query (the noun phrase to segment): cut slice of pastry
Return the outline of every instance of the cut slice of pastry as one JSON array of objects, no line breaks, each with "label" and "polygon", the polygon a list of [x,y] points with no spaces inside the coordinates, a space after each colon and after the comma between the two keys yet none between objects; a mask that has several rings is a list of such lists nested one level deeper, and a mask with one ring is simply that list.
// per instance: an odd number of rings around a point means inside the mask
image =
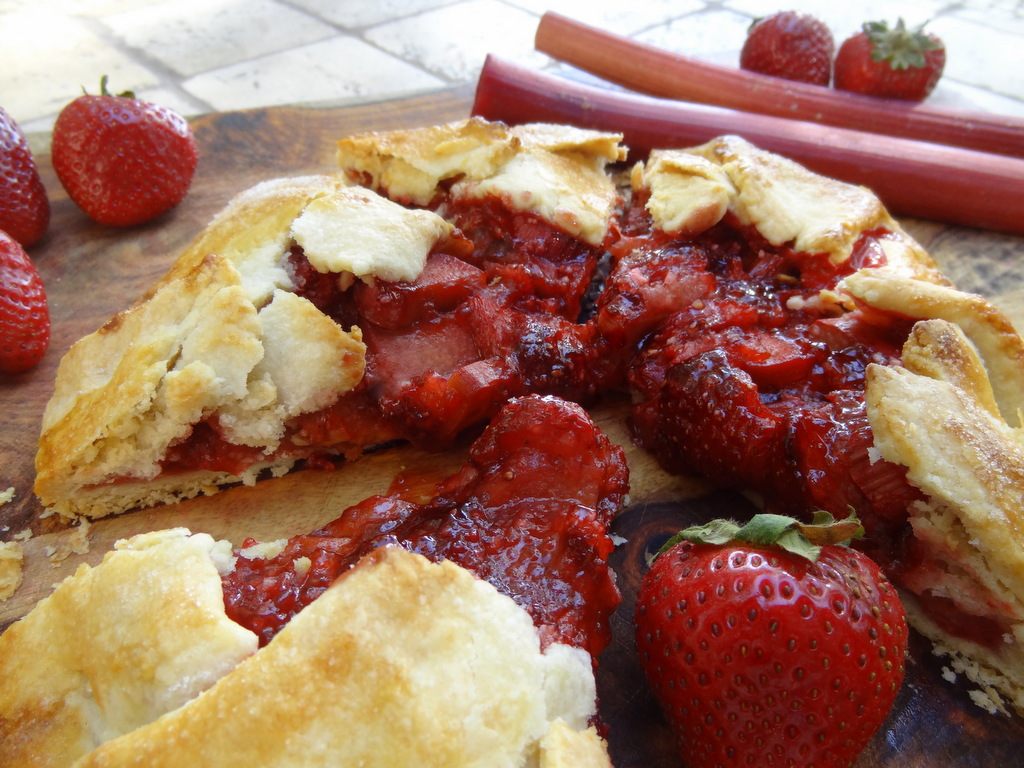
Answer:
[{"label": "cut slice of pastry", "polygon": [[[473,120],[432,128],[348,139],[367,171],[344,163],[346,174],[265,181],[231,201],[142,299],[72,347],[60,363],[53,396],[43,417],[35,490],[44,505],[65,517],[97,517],[210,492],[229,482],[253,483],[262,471],[280,475],[301,459],[357,455],[366,448],[402,438],[434,449],[449,445],[463,430],[486,421],[509,397],[536,391],[576,397],[590,391],[583,372],[587,346],[574,333],[585,295],[592,283],[619,194],[604,167],[621,156],[617,136],[552,126],[514,132],[504,126]],[[386,180],[401,204],[352,182]],[[416,147],[396,161],[389,153],[399,147]],[[419,207],[428,199],[438,212]]]},{"label": "cut slice of pastry", "polygon": [[[906,467],[909,480],[926,496],[909,507],[912,535],[893,556],[896,582],[906,596],[904,600],[912,624],[935,643],[936,652],[951,657],[951,666],[981,688],[974,695],[980,704],[1004,709],[1007,704],[1024,714],[1024,551],[1019,544],[1024,536],[1024,436],[1019,425],[1019,410],[1012,417],[1018,426],[1010,426],[1002,414],[1012,407],[995,393],[983,358],[958,326],[943,319],[918,323],[903,350],[903,367],[871,366],[867,374],[867,408],[878,451],[884,459]],[[998,362],[989,367],[1004,386],[1011,382],[1005,371],[1006,355],[997,354]],[[1017,370],[1015,399],[1024,386],[1024,377]]]},{"label": "cut slice of pastry", "polygon": [[[230,481],[252,482],[259,470],[285,471],[305,453],[287,434],[290,419],[327,407],[363,379],[365,350],[358,327],[344,328],[297,292],[288,256],[296,244],[335,275],[386,273],[404,276],[417,273],[434,245],[448,236],[452,228],[434,214],[406,210],[364,190],[348,187],[331,176],[266,182],[234,199],[144,299],[72,346],[59,365],[53,396],[44,414],[36,464],[36,492],[44,504],[64,516],[98,517],[127,509],[190,497]],[[372,223],[376,239],[359,239],[359,252],[351,253],[348,239],[339,246],[331,227],[348,228],[352,219],[360,223],[354,232]],[[216,456],[195,455],[203,436],[215,430],[223,442],[209,441]],[[175,455],[173,447],[190,438],[191,465]]]},{"label": "cut slice of pastry", "polygon": [[96,567],[82,566],[26,617],[0,634],[0,765],[57,768],[68,766],[103,742],[130,732],[175,709],[202,692],[257,649],[257,636],[226,618],[220,575],[233,561],[230,545],[203,534],[190,535],[182,529],[146,534],[120,544]]}]

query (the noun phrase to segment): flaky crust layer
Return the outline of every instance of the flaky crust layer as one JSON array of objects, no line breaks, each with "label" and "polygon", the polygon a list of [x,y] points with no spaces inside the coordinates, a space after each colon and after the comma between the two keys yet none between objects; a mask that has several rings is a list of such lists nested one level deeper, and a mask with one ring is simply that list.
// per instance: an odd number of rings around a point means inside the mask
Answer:
[{"label": "flaky crust layer", "polygon": [[551,765],[610,766],[604,744],[587,722],[594,712],[595,690],[589,657],[584,652],[555,644],[544,653],[529,615],[492,586],[451,563],[435,564],[399,548],[385,548],[369,556],[290,622],[271,643],[227,674],[208,692],[149,725],[107,743],[74,765],[78,768],[93,768],[143,764],[153,767],[202,765],[321,766],[523,766]]},{"label": "flaky crust layer", "polygon": [[218,568],[226,565],[231,553],[208,536],[177,529],[142,535],[121,544],[96,567],[82,566],[27,616],[0,635],[0,765],[66,767],[107,740],[131,732],[191,700],[256,650],[257,637],[226,617]]},{"label": "flaky crust layer", "polygon": [[[359,328],[344,329],[295,293],[286,262],[292,242],[299,242],[316,268],[353,278],[383,275],[395,280],[415,278],[434,243],[450,234],[451,226],[433,213],[405,209],[369,191],[349,186],[340,176],[313,176],[264,182],[236,197],[180,256],[165,276],[141,300],[71,347],[59,365],[54,394],[44,414],[36,462],[36,492],[43,504],[65,517],[100,517],[144,505],[175,501],[212,490],[224,482],[251,481],[256,466],[286,472],[296,457],[276,454],[290,418],[325,407],[359,383],[365,368],[365,349]],[[170,446],[186,438],[196,423],[215,416],[227,441],[256,449],[254,466],[240,477],[224,472],[186,473],[175,480],[161,475],[161,462]]]},{"label": "flaky crust layer", "polygon": [[[1001,706],[1005,700],[1024,713],[1024,549],[1017,543],[1024,540],[1024,507],[1020,498],[1024,482],[1024,444],[1020,430],[1009,426],[999,413],[983,360],[961,328],[943,319],[918,322],[903,351],[903,368],[872,365],[868,371],[866,401],[876,446],[884,459],[906,466],[909,480],[926,494],[928,500],[914,504],[909,513],[913,533],[929,556],[908,573],[906,580],[908,612],[915,627],[934,640],[939,651],[953,656],[955,667],[983,689],[990,700]],[[927,593],[953,602],[965,612],[965,622],[979,616],[1005,626],[1004,636],[995,648],[944,633],[917,605],[917,596]]]}]

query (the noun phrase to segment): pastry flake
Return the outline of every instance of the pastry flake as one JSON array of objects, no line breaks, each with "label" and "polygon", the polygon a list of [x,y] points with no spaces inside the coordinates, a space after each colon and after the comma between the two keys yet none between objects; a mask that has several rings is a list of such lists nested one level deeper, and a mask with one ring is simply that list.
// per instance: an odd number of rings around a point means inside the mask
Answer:
[{"label": "pastry flake", "polygon": [[334,195],[320,197],[310,203],[292,223],[292,234],[313,266],[320,272],[350,273],[360,278],[374,277],[391,281],[412,281],[421,273],[428,254],[437,241],[451,233],[452,226],[439,217],[426,211],[408,210],[363,188],[350,187]]},{"label": "pastry flake", "polygon": [[736,192],[728,175],[720,166],[698,155],[685,151],[657,150],[652,152],[646,164],[636,166],[633,182],[634,189],[649,189],[649,199],[646,206],[652,217],[653,225],[662,231],[683,236],[700,234],[720,222],[729,209],[732,199]]},{"label": "pastry flake", "polygon": [[0,542],[0,601],[6,600],[13,596],[22,582],[23,578],[22,568],[24,559],[22,545],[16,541]]}]

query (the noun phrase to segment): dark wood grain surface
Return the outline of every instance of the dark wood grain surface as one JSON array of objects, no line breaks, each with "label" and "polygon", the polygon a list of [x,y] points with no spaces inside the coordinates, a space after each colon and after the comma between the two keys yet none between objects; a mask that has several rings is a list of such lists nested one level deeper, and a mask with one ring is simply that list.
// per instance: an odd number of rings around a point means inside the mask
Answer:
[{"label": "dark wood grain surface", "polygon": [[[33,536],[25,543],[25,582],[13,598],[0,604],[0,629],[19,617],[82,562],[97,562],[117,539],[147,530],[180,525],[237,542],[246,536],[267,539],[308,531],[334,518],[347,505],[386,490],[397,475],[442,475],[463,461],[458,450],[440,456],[400,447],[331,472],[304,472],[176,505],[94,522],[88,532],[88,552],[69,552],[73,530],[44,517],[32,493],[34,455],[42,411],[51,393],[57,362],[72,342],[95,329],[140,294],[168,268],[178,252],[234,194],[266,178],[334,170],[334,140],[348,134],[436,123],[468,116],[473,93],[454,89],[398,102],[347,107],[275,108],[204,116],[193,121],[202,159],[187,201],[162,219],[127,231],[92,225],[63,194],[44,153],[38,159],[54,207],[48,237],[31,251],[49,292],[53,329],[52,347],[41,367],[23,376],[0,379],[0,489],[14,487],[14,501],[0,508],[0,541],[30,530]],[[639,672],[633,647],[631,617],[636,586],[644,571],[646,553],[683,525],[710,515],[749,512],[745,499],[728,493],[711,493],[698,481],[664,476],[647,456],[632,448],[622,422],[624,403],[611,403],[594,411],[597,422],[627,449],[632,481],[631,504],[614,525],[624,542],[612,556],[625,600],[615,619],[615,640],[601,660],[598,673],[600,704],[617,768],[679,766],[669,734]],[[927,642],[914,635],[905,685],[887,724],[858,761],[857,768],[958,768],[1019,765],[1024,744],[1024,722],[1021,718],[987,714],[970,701],[966,684],[945,682],[940,661],[931,655]],[[1024,239],[934,222],[906,221],[905,225],[939,261],[946,273],[963,289],[984,294],[1024,328]]]}]

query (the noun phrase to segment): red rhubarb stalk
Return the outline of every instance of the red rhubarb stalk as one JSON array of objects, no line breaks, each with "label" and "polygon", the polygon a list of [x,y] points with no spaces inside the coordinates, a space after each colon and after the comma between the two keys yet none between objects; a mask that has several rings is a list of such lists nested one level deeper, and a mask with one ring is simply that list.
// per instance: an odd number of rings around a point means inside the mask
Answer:
[{"label": "red rhubarb stalk", "polygon": [[876,98],[709,63],[625,38],[550,12],[541,17],[535,39],[536,50],[606,80],[644,94],[817,123],[1019,157],[1024,157],[1024,118],[944,109],[924,104]]},{"label": "red rhubarb stalk", "polygon": [[622,134],[634,160],[655,148],[681,148],[699,144],[723,134],[738,134],[760,147],[794,159],[815,172],[872,189],[892,213],[1024,235],[1024,160],[962,148],[867,133],[806,122],[657,98],[587,85],[525,68],[491,55],[486,60],[477,85],[473,114],[508,123],[555,122]]}]

